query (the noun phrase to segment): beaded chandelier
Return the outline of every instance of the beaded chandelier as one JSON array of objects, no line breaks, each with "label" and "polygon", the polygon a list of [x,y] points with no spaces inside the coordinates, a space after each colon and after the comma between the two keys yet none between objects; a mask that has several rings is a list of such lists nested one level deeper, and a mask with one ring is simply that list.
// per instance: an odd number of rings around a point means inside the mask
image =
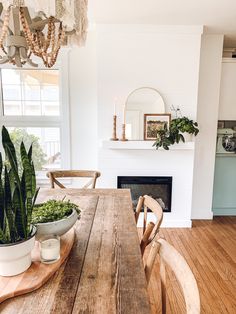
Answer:
[{"label": "beaded chandelier", "polygon": [[[87,30],[87,0],[55,0],[39,1],[35,0],[35,6],[37,9],[37,13],[35,17],[31,18],[28,7],[25,5],[27,1],[21,0],[3,0],[0,4],[0,14],[3,18],[0,22],[0,64],[9,63],[21,67],[26,64],[36,67],[39,66],[31,60],[33,55],[39,57],[42,61],[45,67],[50,68],[56,63],[59,51],[62,45],[70,45],[71,43],[80,45],[85,42]],[[33,1],[31,0],[31,6]]]}]

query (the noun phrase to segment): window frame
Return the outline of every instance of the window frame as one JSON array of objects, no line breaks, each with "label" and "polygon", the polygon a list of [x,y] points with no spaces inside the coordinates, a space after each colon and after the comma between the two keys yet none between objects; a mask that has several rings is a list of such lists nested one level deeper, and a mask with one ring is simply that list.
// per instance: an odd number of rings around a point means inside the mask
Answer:
[{"label": "window frame", "polygon": [[[0,70],[0,127],[2,128],[3,125],[7,127],[49,127],[55,127],[59,128],[60,132],[60,139],[61,161],[61,169],[70,169],[71,161],[70,128],[69,130],[70,120],[69,91],[68,59],[68,50],[64,49],[64,51],[61,51],[59,60],[52,70],[59,70],[59,104],[60,116],[19,116],[21,115],[16,116],[12,115],[4,116],[3,90],[2,89],[2,69],[15,69],[15,67],[9,64],[5,65],[1,65]],[[39,171],[37,177],[38,183],[43,185],[47,179],[44,171]],[[26,69],[35,70],[49,70],[41,65],[40,64],[37,68],[33,68],[29,66],[24,66],[22,70]],[[1,151],[3,151],[2,144],[1,142]],[[1,140],[1,134],[0,137]]]}]

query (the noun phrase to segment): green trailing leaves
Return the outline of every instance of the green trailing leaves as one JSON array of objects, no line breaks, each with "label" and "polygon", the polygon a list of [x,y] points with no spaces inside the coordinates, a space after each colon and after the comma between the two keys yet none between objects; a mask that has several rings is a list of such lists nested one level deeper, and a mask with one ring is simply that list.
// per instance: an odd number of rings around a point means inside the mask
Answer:
[{"label": "green trailing leaves", "polygon": [[169,150],[169,146],[173,145],[175,143],[185,142],[185,139],[183,134],[181,133],[187,133],[192,134],[196,136],[197,135],[199,131],[197,122],[195,122],[191,120],[186,117],[180,117],[182,118],[178,118],[171,120],[169,128],[168,129],[166,124],[165,124],[163,129],[158,130],[157,133],[157,138],[153,145],[154,146],[155,146],[157,150],[158,148],[162,147],[166,150]]},{"label": "green trailing leaves", "polygon": [[28,152],[26,150],[23,141],[21,144],[20,150],[21,162],[23,169],[22,174],[19,173],[15,149],[8,132],[4,126],[2,129],[2,140],[6,158],[5,166],[3,172],[3,166],[2,155],[0,154],[0,244],[13,243],[28,238],[31,234],[32,229],[31,224],[32,209],[37,198],[38,190],[36,187],[36,179],[34,165],[32,161],[32,144]]}]

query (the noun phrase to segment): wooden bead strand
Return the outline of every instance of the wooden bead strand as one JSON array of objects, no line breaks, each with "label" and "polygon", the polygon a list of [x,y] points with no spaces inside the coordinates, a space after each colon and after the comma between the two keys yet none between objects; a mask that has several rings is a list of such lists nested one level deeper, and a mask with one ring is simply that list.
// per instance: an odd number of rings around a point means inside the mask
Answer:
[{"label": "wooden bead strand", "polygon": [[5,13],[4,18],[2,29],[0,37],[0,46],[2,50],[5,54],[7,54],[5,49],[3,45],[3,42],[5,39],[6,38],[9,25],[10,15],[10,11],[11,7],[9,6]]},{"label": "wooden bead strand", "polygon": [[37,31],[33,34],[31,31],[27,21],[24,15],[23,9],[21,6],[19,13],[20,18],[27,44],[29,47],[31,52],[42,59],[45,66],[49,68],[55,64],[61,45],[64,39],[65,33],[62,26],[62,24],[60,21],[58,28],[57,42],[56,43],[55,26],[56,21],[54,17],[49,17],[48,22],[47,36],[45,40],[42,32]]}]

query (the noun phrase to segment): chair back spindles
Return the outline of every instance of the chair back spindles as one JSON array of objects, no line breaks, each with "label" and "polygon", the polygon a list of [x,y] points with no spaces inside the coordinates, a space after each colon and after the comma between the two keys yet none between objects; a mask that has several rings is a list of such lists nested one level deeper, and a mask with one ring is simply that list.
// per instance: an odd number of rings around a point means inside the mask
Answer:
[{"label": "chair back spindles", "polygon": [[[140,244],[141,252],[143,256],[145,249],[147,245],[149,245],[159,231],[159,229],[163,219],[163,211],[159,203],[151,197],[147,195],[143,196],[140,196],[139,199],[136,209],[135,214],[135,219],[137,224],[140,214],[140,213],[143,208],[143,222],[142,231],[143,235]],[[155,224],[152,222],[148,223],[148,208],[155,216],[155,220],[156,218]]]},{"label": "chair back spindles", "polygon": [[144,201],[144,212],[143,227],[143,236],[146,230],[147,222],[147,213],[148,209],[145,203],[145,198]]},{"label": "chair back spindles", "polygon": [[171,245],[167,241],[163,239],[157,239],[155,238],[152,243],[151,248],[145,267],[146,280],[149,283],[152,271],[157,254],[159,254],[160,258],[160,273],[161,283],[162,305],[162,313],[166,313],[166,274],[165,265],[169,266],[173,272],[182,289],[186,305],[186,310],[187,314],[200,314],[200,299],[199,292],[196,280],[189,266],[186,261],[180,253]]},{"label": "chair back spindles", "polygon": [[96,171],[86,170],[60,170],[56,171],[48,171],[47,176],[50,180],[51,188],[55,188],[55,186],[57,186],[61,188],[67,188],[56,178],[92,178],[81,188],[86,189],[90,187],[93,189],[95,188],[97,178],[100,177],[100,172]]}]

